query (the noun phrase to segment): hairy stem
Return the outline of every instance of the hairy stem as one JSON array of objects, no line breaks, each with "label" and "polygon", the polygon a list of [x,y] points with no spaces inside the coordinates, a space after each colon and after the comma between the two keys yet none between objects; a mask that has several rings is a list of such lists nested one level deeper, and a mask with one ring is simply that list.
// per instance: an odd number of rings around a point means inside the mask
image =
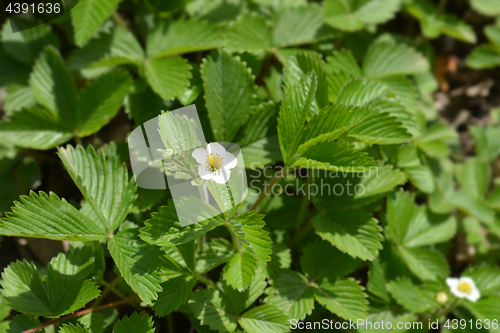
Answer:
[{"label": "hairy stem", "polygon": [[259,196],[255,203],[251,206],[249,210],[255,210],[260,204],[269,191],[272,187],[281,177],[277,175],[276,175],[265,189]]},{"label": "hairy stem", "polygon": [[90,313],[99,311],[104,309],[111,308],[124,304],[140,299],[139,296],[136,296],[131,298],[111,303],[97,307],[84,310],[50,321],[32,329],[26,331],[23,333],[32,333],[54,324],[77,317]]}]

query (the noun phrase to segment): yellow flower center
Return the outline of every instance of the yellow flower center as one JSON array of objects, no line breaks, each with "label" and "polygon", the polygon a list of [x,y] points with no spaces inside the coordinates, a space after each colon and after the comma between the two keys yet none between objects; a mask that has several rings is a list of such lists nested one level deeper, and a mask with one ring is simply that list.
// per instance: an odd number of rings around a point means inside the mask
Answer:
[{"label": "yellow flower center", "polygon": [[471,284],[470,283],[465,281],[462,281],[458,283],[458,290],[466,294],[467,294],[471,293],[473,288]]},{"label": "yellow flower center", "polygon": [[222,168],[223,162],[223,158],[218,154],[209,153],[211,154],[206,158],[207,164],[207,165],[210,171],[213,172],[214,172]]}]

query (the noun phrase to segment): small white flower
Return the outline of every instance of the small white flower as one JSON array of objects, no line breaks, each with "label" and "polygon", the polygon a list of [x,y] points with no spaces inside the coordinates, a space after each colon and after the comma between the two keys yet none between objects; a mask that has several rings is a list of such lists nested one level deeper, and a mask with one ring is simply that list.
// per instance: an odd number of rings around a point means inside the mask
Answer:
[{"label": "small white flower", "polygon": [[436,297],[437,302],[442,305],[446,304],[448,300],[448,297],[446,293],[444,292],[439,292]]},{"label": "small white flower", "polygon": [[468,277],[463,277],[459,278],[450,278],[446,279],[446,283],[450,288],[451,292],[458,298],[466,298],[471,301],[474,302],[480,298],[480,293],[472,279]]},{"label": "small white flower", "polygon": [[237,164],[237,160],[235,156],[227,151],[220,143],[208,143],[206,149],[200,148],[195,149],[192,153],[193,158],[200,164],[198,167],[198,173],[201,178],[205,180],[212,180],[220,184],[224,184],[229,180],[230,174],[230,169],[234,168]]}]

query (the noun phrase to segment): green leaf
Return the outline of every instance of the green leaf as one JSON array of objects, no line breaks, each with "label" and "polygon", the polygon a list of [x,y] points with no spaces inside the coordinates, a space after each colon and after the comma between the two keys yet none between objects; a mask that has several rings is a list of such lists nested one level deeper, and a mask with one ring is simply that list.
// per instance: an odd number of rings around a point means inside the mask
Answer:
[{"label": "green leaf", "polygon": [[42,54],[35,64],[30,77],[30,83],[35,99],[52,113],[55,118],[61,121],[65,128],[70,130],[75,127],[76,122],[73,115],[77,107],[77,88],[69,72],[57,50],[49,46]]},{"label": "green leaf", "polygon": [[81,0],[71,11],[72,20],[75,32],[75,41],[77,45],[81,47],[86,44],[98,29],[103,22],[117,9],[118,3],[122,0],[107,0],[103,1],[93,0]]},{"label": "green leaf", "polygon": [[384,301],[384,302],[389,303],[390,301],[390,297],[388,292],[386,288],[387,281],[384,270],[383,263],[381,259],[377,258],[375,261],[369,262],[368,267],[369,267],[367,288],[370,292],[378,297]]},{"label": "green leaf", "polygon": [[463,189],[467,190],[472,196],[479,198],[483,197],[486,193],[490,182],[491,170],[488,164],[486,164],[477,158],[469,158],[461,167],[457,174],[457,178],[459,182]]},{"label": "green leaf", "polygon": [[116,323],[113,330],[114,333],[154,333],[155,329],[153,325],[152,318],[145,312],[139,313],[135,312],[129,317],[126,316]]},{"label": "green leaf", "polygon": [[430,193],[434,192],[435,187],[434,182],[432,178],[432,174],[428,167],[420,165],[421,166],[416,166],[403,168],[403,170],[412,184],[420,190],[426,193]]},{"label": "green leaf", "polygon": [[21,196],[20,202],[16,202],[11,213],[7,213],[0,226],[0,233],[4,235],[23,237],[43,238],[57,240],[94,240],[107,239],[108,233],[104,227],[95,223],[62,198],[62,200],[52,192],[48,195],[42,191],[38,196],[35,192],[30,192],[29,196]]},{"label": "green leaf", "polygon": [[90,251],[81,249],[71,252],[66,255],[60,254],[51,260],[49,264],[46,277],[42,277],[40,270],[34,265],[26,261],[13,263],[6,268],[2,275],[2,293],[5,298],[15,310],[28,314],[49,317],[58,317],[72,312],[81,308],[100,294],[98,287],[92,282],[84,279],[92,269],[93,261]]},{"label": "green leaf", "polygon": [[[413,327],[417,328],[423,325],[414,314],[408,313],[396,316],[390,311],[385,311],[369,315],[366,319],[365,324],[357,326],[359,332],[364,333],[398,333],[411,332]],[[400,324],[402,328],[398,329],[397,324],[399,323],[412,323],[412,328],[406,329]],[[388,323],[392,323],[392,328],[388,328]],[[382,322],[386,323],[383,328],[380,323]],[[376,329],[379,324],[380,329]]]},{"label": "green leaf", "polygon": [[221,332],[233,332],[237,326],[237,319],[232,313],[230,305],[220,294],[218,290],[210,289],[203,289],[192,293],[192,294],[188,302],[188,308],[193,312],[194,316],[200,320],[202,325],[208,325],[212,329]]},{"label": "green leaf", "polygon": [[486,26],[484,29],[484,31],[486,35],[490,42],[496,46],[500,46],[500,27],[498,26],[490,25],[492,26]]},{"label": "green leaf", "polygon": [[11,309],[9,305],[7,303],[3,296],[0,295],[0,321],[2,321],[10,315]]},{"label": "green leaf", "polygon": [[479,289],[481,296],[486,296],[492,294],[497,295],[500,291],[500,270],[498,267],[494,267],[485,265],[470,267],[463,272],[461,276],[470,277],[474,282],[477,288]]},{"label": "green leaf", "polygon": [[435,280],[449,276],[449,270],[447,262],[442,254],[434,250],[419,248],[407,248],[399,247],[399,253],[411,271],[422,280],[437,281]]},{"label": "green leaf", "polygon": [[263,229],[265,225],[263,218],[265,216],[255,211],[245,212],[234,219],[230,221],[229,225],[232,230],[243,246],[255,259],[265,264],[270,260],[270,256],[272,252],[271,247],[272,242],[269,236],[269,232]]},{"label": "green leaf", "polygon": [[339,92],[336,98],[336,102],[339,104],[343,104],[357,106],[367,106],[385,97],[389,92],[389,87],[379,81],[366,78],[358,78],[347,81],[346,83]]},{"label": "green leaf", "polygon": [[251,107],[254,91],[254,81],[251,72],[241,60],[237,57],[233,57],[228,52],[220,51],[204,59],[201,68],[204,85],[206,103],[211,126],[213,130],[214,138],[218,141],[224,141],[229,142],[233,140],[238,132],[239,128],[244,124],[251,111]]},{"label": "green leaf", "polygon": [[174,278],[163,283],[161,285],[163,291],[158,295],[158,299],[154,304],[153,309],[156,315],[160,317],[167,315],[176,310],[185,303],[191,293],[192,290],[196,283],[196,278],[186,275],[181,275],[181,276]]},{"label": "green leaf", "polygon": [[249,333],[263,333],[286,332],[290,332],[288,317],[278,307],[268,304],[262,305],[252,309],[243,314],[238,320],[239,324]]},{"label": "green leaf", "polygon": [[[40,25],[22,30],[16,33],[12,32],[11,24],[5,23],[2,28],[1,35],[1,46],[10,57],[27,65],[31,66],[40,53],[46,46],[51,45],[55,47],[59,47],[59,42],[57,36],[52,31],[50,25]],[[12,17],[12,24],[24,23]]]},{"label": "green leaf", "polygon": [[144,52],[141,46],[133,34],[120,26],[110,28],[104,31],[101,31],[84,46],[71,54],[68,60],[68,67],[72,70],[77,70],[91,67],[112,66],[126,64],[131,64],[140,65],[144,58]]},{"label": "green leaf", "polygon": [[500,51],[496,46],[490,45],[484,44],[486,45],[481,45],[475,48],[469,55],[466,59],[466,64],[470,67],[476,69],[483,69],[495,67],[500,65]]},{"label": "green leaf", "polygon": [[435,299],[435,292],[421,290],[411,282],[411,280],[407,278],[399,278],[392,281],[387,284],[387,289],[396,300],[396,301],[407,309],[417,314],[425,313],[434,309],[438,306],[437,302]]},{"label": "green leaf", "polygon": [[234,289],[230,286],[225,283],[221,284],[224,291],[231,306],[231,309],[233,309],[232,313],[239,314],[252,305],[264,292],[267,286],[266,277],[264,270],[262,266],[256,268],[254,276],[247,289],[241,292]]},{"label": "green leaf", "polygon": [[59,330],[59,333],[92,333],[84,327],[83,327],[79,325],[74,326],[73,324],[63,324]]},{"label": "green leaf", "polygon": [[473,139],[476,153],[480,159],[484,162],[489,163],[493,160],[500,155],[500,132],[497,127],[492,125],[488,125],[482,128],[475,126],[469,126],[469,131]]},{"label": "green leaf", "polygon": [[219,29],[206,21],[197,19],[192,19],[188,20],[180,19],[174,21],[168,20],[160,20],[159,23],[152,32],[147,35],[147,56],[152,59],[173,55],[206,50],[217,48],[222,46],[224,42],[223,36]]},{"label": "green leaf", "polygon": [[[140,235],[143,240],[151,244],[155,244],[159,246],[173,246],[194,240],[206,233],[227,222],[218,216],[212,217],[219,212],[213,207],[198,199],[200,205],[203,205],[204,209],[197,209],[203,221],[185,226],[181,226],[177,216],[173,201],[169,201],[169,205],[160,207],[158,213],[151,213],[151,219],[144,222],[145,227],[140,230]],[[186,213],[190,208],[186,206]],[[178,206],[183,206],[180,201]],[[193,220],[199,220],[198,216]]]},{"label": "green leaf", "polygon": [[295,8],[288,8],[280,11],[274,16],[273,23],[273,45],[281,48],[296,45],[306,44],[333,37],[338,35],[338,31],[327,26],[322,17],[322,11],[320,6],[316,4],[310,4],[306,6]]},{"label": "green leaf", "polygon": [[285,94],[285,98],[281,106],[278,121],[278,131],[282,155],[287,165],[295,153],[298,144],[297,139],[297,135],[303,127],[304,123],[309,112],[314,99],[317,88],[317,77],[315,73],[311,73],[300,79],[300,81],[288,87]]},{"label": "green leaf", "polygon": [[[8,324],[8,328],[5,333],[22,333],[26,331],[37,327],[41,325],[39,320],[31,316],[25,315],[16,315]],[[35,331],[41,333],[46,333],[45,329]]]},{"label": "green leaf", "polygon": [[424,206],[416,206],[409,192],[397,191],[390,195],[388,199],[387,210],[387,215],[388,231],[391,239],[395,244],[399,244],[409,248],[435,244],[450,240],[456,234],[456,219],[451,215],[439,215],[431,212]]},{"label": "green leaf", "polygon": [[222,264],[231,258],[235,252],[234,246],[229,242],[222,238],[215,238],[217,239],[212,239],[209,243],[205,244],[204,250],[198,253],[198,256],[196,264],[196,271],[202,274],[209,271],[218,266]]},{"label": "green leaf", "polygon": [[283,311],[288,317],[303,320],[306,316],[311,314],[314,307],[314,291],[307,278],[300,273],[290,270],[281,270],[273,281],[273,287],[267,290],[268,297],[265,299],[266,303],[272,304],[283,310]]},{"label": "green leaf", "polygon": [[263,50],[268,50],[272,48],[272,38],[271,33],[265,19],[265,18],[256,15],[252,16],[240,16],[237,20],[232,22],[227,32],[227,47],[230,51],[237,52],[255,52]]},{"label": "green leaf", "polygon": [[363,65],[363,71],[364,75],[372,77],[383,77],[397,75],[405,75],[425,72],[429,70],[429,64],[425,57],[414,49],[403,44],[375,43],[370,46],[364,58]]},{"label": "green leaf", "polygon": [[[301,81],[305,74],[315,73],[317,78],[317,89],[315,95],[315,103],[312,107],[321,109],[328,104],[328,85],[326,75],[326,70],[324,62],[320,54],[309,52],[301,51],[287,59],[284,70],[284,79],[286,87],[291,87],[295,84]],[[317,113],[315,110],[313,113]]]},{"label": "green leaf", "polygon": [[144,302],[149,303],[158,298],[158,292],[163,291],[160,285],[164,280],[160,270],[163,260],[163,252],[157,247],[146,243],[140,239],[138,229],[134,228],[130,228],[121,231],[108,241],[108,248],[115,263],[125,280]]},{"label": "green leaf", "polygon": [[246,289],[252,280],[255,274],[256,264],[257,264],[256,260],[250,253],[245,251],[246,252],[238,252],[233,255],[229,260],[225,266],[223,271],[223,275],[224,279],[228,285],[236,289],[241,292]]},{"label": "green leaf", "polygon": [[316,140],[311,140],[302,145],[297,152],[298,158],[292,165],[296,167],[304,167],[308,169],[328,170],[330,171],[365,172],[367,168],[373,167],[377,167],[378,163],[366,153],[360,150],[356,150],[353,145],[344,141],[337,141],[329,139],[326,135]]},{"label": "green leaf", "polygon": [[493,0],[471,0],[470,3],[473,8],[484,15],[493,16],[500,14],[500,5],[497,1]]},{"label": "green leaf", "polygon": [[330,25],[341,30],[354,31],[361,29],[368,24],[375,24],[384,22],[394,17],[394,15],[399,9],[402,2],[398,0],[391,0],[387,1],[379,0],[371,0],[359,2],[352,0],[343,1],[341,0],[327,0],[324,4],[323,13],[325,21]]},{"label": "green leaf", "polygon": [[323,278],[320,283],[317,284],[314,290],[314,296],[316,300],[330,311],[342,318],[354,320],[367,318],[366,317],[368,310],[367,306],[368,302],[366,299],[367,295],[363,292],[364,288],[357,281],[352,278],[331,280],[327,278]]},{"label": "green leaf", "polygon": [[98,78],[94,81],[86,85],[81,94],[76,112],[77,132],[78,136],[84,137],[92,134],[98,131],[114,117],[122,105],[132,82],[128,74],[117,71],[113,71]]},{"label": "green leaf", "polygon": [[181,93],[189,83],[190,74],[191,67],[187,61],[179,57],[174,57],[170,58],[150,59],[145,61],[144,68],[145,76],[154,91],[164,99],[172,99]]},{"label": "green leaf", "polygon": [[339,250],[348,254],[354,258],[359,258],[363,260],[372,260],[378,256],[378,251],[382,249],[381,241],[383,240],[381,233],[382,229],[378,224],[376,219],[372,218],[371,215],[362,211],[349,211],[339,212],[333,211],[326,215],[318,214],[312,219],[316,232],[321,238],[325,239],[338,248]]},{"label": "green leaf", "polygon": [[12,86],[7,90],[7,94],[2,102],[4,103],[3,107],[7,115],[11,114],[12,112],[21,110],[24,108],[29,108],[33,107],[36,103],[31,89],[29,86]]},{"label": "green leaf", "polygon": [[126,98],[125,105],[125,110],[130,118],[134,119],[134,123],[137,125],[141,124],[159,115],[164,107],[163,99],[155,93],[144,78],[140,78],[135,80],[131,90]]},{"label": "green leaf", "polygon": [[132,207],[136,198],[135,194],[136,188],[135,183],[129,180],[128,173],[125,165],[120,165],[116,157],[113,156],[106,158],[103,151],[96,152],[92,146],[89,146],[86,151],[82,146],[73,147],[69,145],[65,148],[58,148],[58,152],[59,156],[70,176],[84,196],[86,203],[82,209],[88,216],[96,219],[106,228],[110,235],[120,225],[125,218]]},{"label": "green leaf", "polygon": [[[481,298],[475,302],[468,301],[464,302],[465,307],[478,319],[484,323],[488,322],[493,322],[493,318],[497,319],[500,315],[500,305],[497,300],[498,296],[490,296],[485,298]],[[496,333],[500,332],[498,326],[490,326],[489,332]]]},{"label": "green leaf", "polygon": [[341,252],[329,243],[321,240],[318,240],[313,243],[305,247],[303,251],[303,255],[300,260],[302,268],[307,278],[311,281],[318,281],[323,278],[332,279],[345,276],[353,271],[358,265],[360,261],[352,258],[348,255]]},{"label": "green leaf", "polygon": [[8,55],[0,43],[0,67],[3,69],[0,72],[0,85],[4,86],[8,84],[16,82],[19,83],[25,83],[29,76],[31,68],[25,65],[14,59]]},{"label": "green leaf", "polygon": [[491,225],[494,221],[495,217],[495,213],[491,207],[487,203],[483,198],[479,198],[474,196],[469,190],[465,189],[461,189],[448,196],[448,200],[462,211],[467,214],[475,217],[486,224]]}]

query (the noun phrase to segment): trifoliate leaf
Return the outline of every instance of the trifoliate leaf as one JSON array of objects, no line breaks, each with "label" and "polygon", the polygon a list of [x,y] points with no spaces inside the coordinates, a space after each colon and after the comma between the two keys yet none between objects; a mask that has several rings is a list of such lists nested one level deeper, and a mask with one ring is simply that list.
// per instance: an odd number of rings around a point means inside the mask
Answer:
[{"label": "trifoliate leaf", "polygon": [[236,317],[233,313],[234,309],[231,308],[227,300],[221,296],[218,290],[210,289],[203,289],[192,293],[192,294],[188,302],[188,308],[193,312],[194,316],[200,320],[202,325],[208,325],[212,329],[221,332],[233,332],[237,326],[237,321]]},{"label": "trifoliate leaf", "polygon": [[311,314],[314,307],[314,288],[309,283],[308,279],[300,273],[290,270],[281,270],[273,280],[273,286],[265,292],[269,295],[268,296],[265,301],[270,304],[275,305],[282,310],[288,317],[303,320],[307,315]]},{"label": "trifoliate leaf", "polygon": [[289,323],[289,318],[280,309],[273,305],[265,304],[264,305],[258,306],[246,312],[238,319],[238,323],[249,333],[265,333],[286,332],[290,332]]},{"label": "trifoliate leaf", "polygon": [[367,24],[372,24],[381,23],[391,19],[398,10],[402,2],[398,0],[383,1],[381,0],[372,0],[360,2],[353,0],[341,1],[343,0],[327,0],[324,4],[323,13],[325,21],[330,25],[341,30],[353,31],[361,29]]},{"label": "trifoliate leaf", "polygon": [[238,216],[234,219],[230,221],[229,225],[245,249],[256,259],[264,264],[270,261],[270,256],[272,252],[271,248],[272,242],[269,236],[269,232],[263,229],[265,223],[263,220],[264,215],[259,214],[255,211],[250,212],[246,212]]},{"label": "trifoliate leaf", "polygon": [[81,0],[71,11],[72,20],[75,32],[75,41],[77,45],[81,47],[85,45],[98,29],[103,22],[117,9],[118,3],[122,0],[107,0],[103,1],[91,0]]},{"label": "trifoliate leaf", "polygon": [[437,279],[449,276],[449,267],[443,255],[435,250],[420,248],[405,248],[399,247],[399,253],[411,271],[422,280],[436,281]]},{"label": "trifoliate leaf", "polygon": [[340,279],[332,280],[325,277],[316,284],[314,291],[314,296],[316,300],[330,311],[342,318],[354,320],[367,318],[366,317],[368,310],[366,296],[363,287],[359,285],[359,282],[351,278],[345,279]]},{"label": "trifoliate leaf", "polygon": [[58,154],[70,176],[84,196],[86,203],[82,209],[89,217],[95,218],[112,234],[123,221],[132,207],[136,198],[135,194],[136,188],[135,184],[129,180],[128,173],[125,165],[120,165],[116,157],[113,156],[106,158],[103,151],[96,152],[92,146],[89,146],[86,151],[82,146],[73,147],[69,145],[65,148],[58,148]]},{"label": "trifoliate leaf", "polygon": [[206,21],[193,18],[189,20],[180,19],[176,20],[160,20],[153,31],[150,32],[147,37],[147,56],[152,59],[168,56],[217,48],[223,45],[224,39],[220,30],[216,26],[212,25]]},{"label": "trifoliate leaf", "polygon": [[163,291],[159,293],[158,298],[154,304],[153,309],[158,317],[162,317],[169,314],[177,309],[186,302],[196,282],[196,278],[186,275],[181,275],[181,276],[171,279],[161,284]]},{"label": "trifoliate leaf", "polygon": [[354,258],[359,258],[363,260],[372,260],[377,257],[379,251],[382,247],[381,242],[383,238],[381,234],[382,228],[378,225],[377,220],[371,217],[371,215],[362,211],[357,210],[355,211],[346,211],[340,212],[334,211],[330,212],[326,215],[318,214],[313,218],[313,224],[317,234],[322,238],[327,240],[343,252],[345,252]]},{"label": "trifoliate leaf", "polygon": [[81,94],[76,113],[77,135],[83,137],[93,134],[99,130],[113,118],[121,107],[131,85],[131,80],[129,76],[123,72],[115,71],[102,75],[94,81],[86,85]]},{"label": "trifoliate leaf", "polygon": [[229,260],[225,266],[223,273],[223,277],[227,284],[241,292],[246,289],[254,277],[257,261],[250,253],[246,252],[238,252],[233,255]]},{"label": "trifoliate leaf", "polygon": [[116,323],[113,330],[114,333],[154,333],[155,329],[153,325],[152,318],[145,312],[138,313],[136,312],[129,317],[126,316]]},{"label": "trifoliate leaf", "polygon": [[191,75],[190,71],[191,67],[187,61],[179,57],[172,57],[170,58],[166,58],[150,59],[146,60],[144,66],[145,76],[150,85],[155,92],[164,99],[172,99],[177,96],[188,86]]},{"label": "trifoliate leaf", "polygon": [[201,69],[205,92],[205,96],[208,113],[214,136],[217,141],[225,141],[229,142],[233,140],[238,132],[239,128],[244,124],[251,111],[251,107],[254,91],[254,82],[250,71],[241,60],[224,51],[219,51],[204,59]]},{"label": "trifoliate leaf", "polygon": [[82,326],[78,325],[74,326],[73,324],[63,324],[59,330],[59,333],[91,333],[88,329]]},{"label": "trifoliate leaf", "polygon": [[430,291],[421,290],[416,286],[407,278],[399,278],[392,281],[387,284],[387,289],[396,300],[396,301],[407,309],[417,314],[425,313],[436,308],[438,304],[435,298],[436,294]]},{"label": "trifoliate leaf", "polygon": [[[73,258],[66,257],[63,253],[50,261],[46,278],[42,277],[40,270],[33,264],[26,261],[18,261],[8,266],[2,275],[2,293],[5,298],[15,310],[28,314],[49,317],[58,317],[72,312],[82,307],[100,294],[98,287],[92,282],[84,279],[92,267],[94,258],[81,256],[85,253],[76,251],[70,254]],[[81,260],[82,266],[78,266],[76,259]]]},{"label": "trifoliate leaf", "polygon": [[[143,240],[151,244],[155,244],[161,246],[173,246],[191,241],[197,239],[202,235],[227,222],[219,216],[212,217],[219,212],[213,207],[200,200],[197,200],[203,209],[197,209],[197,213],[201,218],[196,217],[195,220],[201,219],[203,221],[185,226],[181,226],[177,216],[173,201],[169,201],[169,206],[164,206],[159,208],[159,212],[151,214],[151,219],[144,222],[145,227],[140,230],[140,235]],[[180,201],[178,205],[183,205]]]},{"label": "trifoliate leaf", "polygon": [[146,243],[140,239],[138,229],[134,228],[130,228],[121,231],[108,241],[108,248],[120,272],[125,280],[144,302],[149,303],[158,298],[158,294],[162,289],[160,285],[164,279],[161,274],[161,267],[163,260],[163,252],[157,247]]},{"label": "trifoliate leaf", "polygon": [[97,224],[79,211],[65,200],[60,198],[53,193],[47,194],[41,191],[39,195],[32,192],[27,196],[22,196],[13,208],[12,213],[7,213],[0,226],[0,234],[12,236],[43,238],[57,240],[95,240],[106,239],[108,235],[107,231],[103,225]]},{"label": "trifoliate leaf", "polygon": [[425,57],[412,48],[402,44],[376,43],[371,45],[366,54],[363,63],[363,74],[372,77],[383,77],[395,75],[403,75],[421,73],[429,70],[429,64]]}]

